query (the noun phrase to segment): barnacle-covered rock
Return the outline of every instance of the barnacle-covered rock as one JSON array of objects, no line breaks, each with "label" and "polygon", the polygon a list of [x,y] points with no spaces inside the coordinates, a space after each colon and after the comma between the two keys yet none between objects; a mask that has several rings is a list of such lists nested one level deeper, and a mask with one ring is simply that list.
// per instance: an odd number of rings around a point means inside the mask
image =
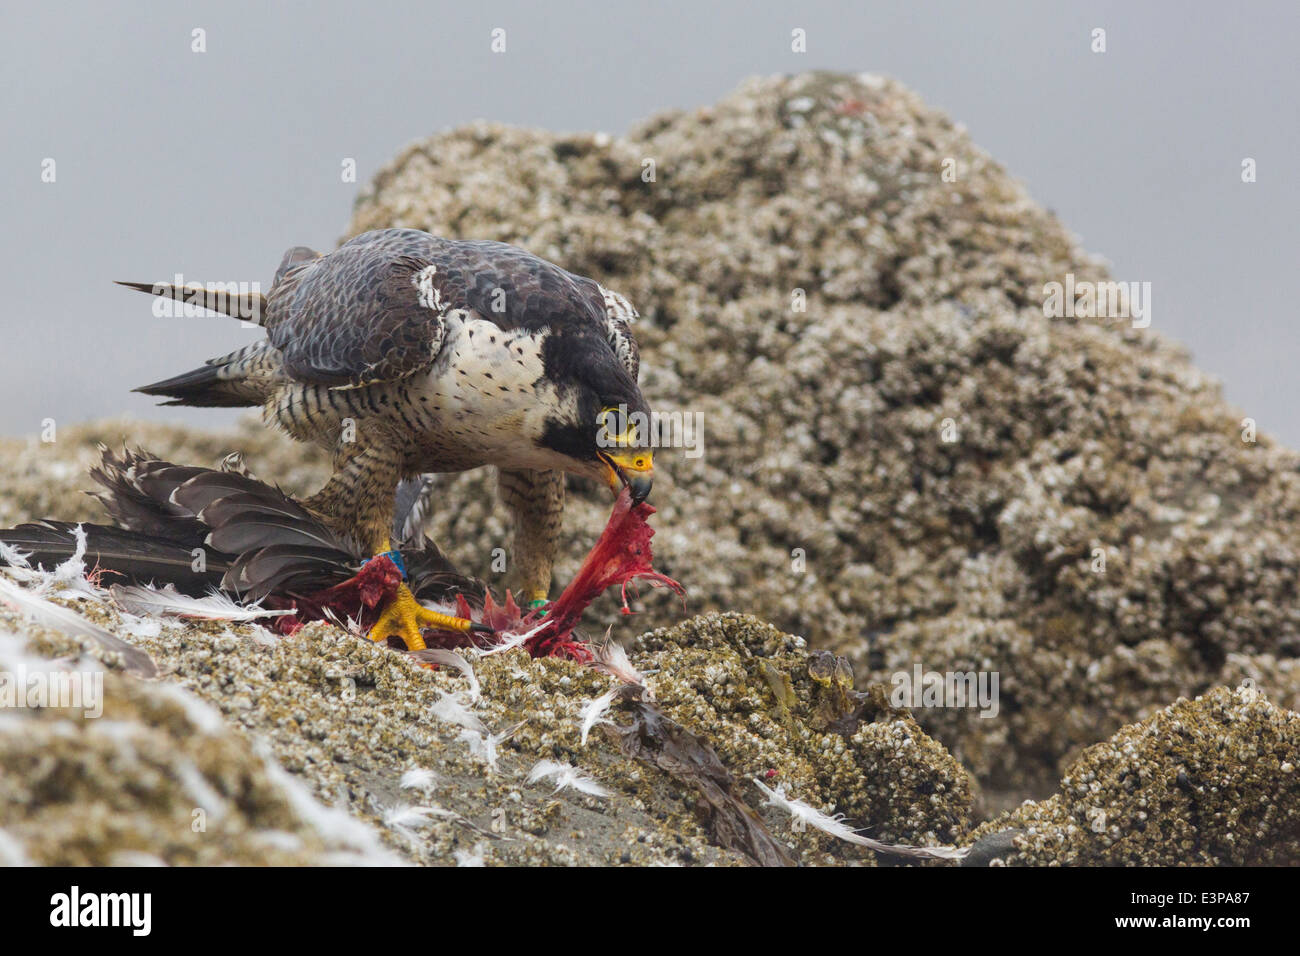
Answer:
[{"label": "barnacle-covered rock", "polygon": [[[6,703],[0,717],[0,865],[246,865],[394,864],[401,858],[384,847],[377,835],[342,812],[328,808],[260,748],[230,727],[218,710],[169,683],[158,684],[122,676],[88,659],[52,659],[31,654],[20,639],[7,635],[0,639],[0,694]],[[55,704],[55,697],[28,697],[58,680],[78,689],[74,707],[28,706],[35,702]]]},{"label": "barnacle-covered rock", "polygon": [[[1123,321],[1044,318],[1045,282],[1107,279],[1106,270],[955,124],[890,79],[822,73],[750,80],[714,107],[656,115],[623,136],[562,135],[476,123],[407,147],[360,194],[348,234],[394,225],[517,243],[627,295],[639,309],[644,391],[656,409],[702,415],[702,445],[657,454],[655,566],[688,586],[691,622],[668,595],[637,600],[639,628],[659,627],[631,648],[669,719],[708,742],[753,804],[753,775],[884,839],[929,843],[970,841],[972,785],[959,763],[979,780],[987,809],[1050,793],[1069,768],[1063,792],[981,828],[981,855],[993,859],[1013,830],[1018,862],[1294,861],[1295,759],[1251,754],[1251,733],[1292,748],[1300,690],[1300,457],[1252,431],[1175,345]],[[599,724],[581,745],[583,711],[612,685],[594,670],[507,654],[479,662],[481,735],[453,722],[466,684],[319,625],[288,641],[266,641],[254,628],[189,625],[142,638],[138,624],[93,607],[81,609],[149,650],[174,682],[219,708],[230,726],[269,743],[276,760],[327,804],[337,801],[410,860],[433,863],[743,863],[744,852],[718,847],[691,787],[621,752]],[[57,441],[1,441],[0,522],[101,515],[82,491],[97,443],[135,442],[171,459],[211,465],[238,448],[258,475],[299,493],[315,490],[329,471],[323,456],[252,423],[223,435],[123,421],[59,427]],[[493,553],[511,541],[490,473],[446,477],[430,531],[466,569],[498,585]],[[994,719],[957,707],[893,711],[882,687],[914,667],[999,674],[1000,708]],[[573,483],[556,580],[571,577],[608,515],[607,492]],[[536,759],[570,762],[614,791],[608,801],[521,781]],[[823,836],[792,832],[768,809],[762,819],[799,862],[871,860]],[[32,804],[0,801],[0,831],[30,834]],[[41,860],[110,859],[115,843],[56,856],[32,849]],[[615,598],[594,604],[589,624],[622,622]],[[1172,712],[1198,731],[1164,751]],[[1260,799],[1271,784],[1273,809],[1233,808],[1223,795]],[[1249,681],[1274,704],[1216,689]],[[1112,821],[1143,822],[1147,829],[1113,838]],[[429,771],[420,790],[399,786],[407,770]],[[628,705],[615,702],[606,717],[626,725]],[[0,626],[25,635],[27,624],[0,614]]]},{"label": "barnacle-covered rock", "polygon": [[1142,722],[1124,727],[1109,740],[1088,748],[1067,770],[1058,793],[1043,802],[1029,802],[980,827],[974,838],[1011,831],[1010,846],[996,858],[1005,864],[1038,865],[1295,865],[1300,859],[1300,715],[1279,708],[1251,685],[1234,688],[1221,687],[1193,700],[1181,699]]},{"label": "barnacle-covered rock", "polygon": [[[840,812],[880,840],[930,845],[954,842],[970,826],[971,792],[966,772],[904,712],[891,711],[869,694],[835,698],[852,706],[837,731],[815,732],[805,722],[825,702],[801,640],[742,615],[709,615],[645,637],[630,661],[650,678],[658,729],[673,740],[647,741],[650,752],[667,743],[665,760],[639,759],[620,745],[614,728],[632,724],[635,708],[615,700],[597,722],[586,723],[591,703],[620,684],[609,675],[569,660],[531,658],[522,650],[474,659],[479,697],[459,670],[426,671],[404,655],[317,622],[284,639],[257,627],[214,622],[153,625],[84,599],[75,610],[148,651],[165,677],[157,684],[121,676],[107,658],[103,716],[24,709],[9,711],[0,724],[0,852],[8,858],[55,864],[138,862],[144,855],[172,863],[304,863],[399,859],[428,864],[473,863],[528,865],[626,864],[875,863],[874,855],[813,830],[803,832],[774,810],[760,818],[757,777],[826,812]],[[22,622],[0,607],[0,629],[28,634],[3,646],[39,650],[32,673],[59,668],[53,658],[98,668],[99,648]],[[541,760],[573,767],[605,792],[597,795],[527,779]],[[782,711],[762,675],[766,666],[786,677],[790,695]],[[748,840],[722,827],[746,821]]]},{"label": "barnacle-covered rock", "polygon": [[819,808],[831,807],[878,840],[899,843],[943,844],[955,842],[970,825],[973,801],[972,783],[965,769],[922,730],[907,711],[891,708],[881,687],[851,692],[851,670],[846,660],[807,650],[805,642],[753,617],[730,613],[706,615],[641,636],[633,647],[650,655],[636,658],[641,667],[653,669],[651,684],[664,712],[689,727],[701,729],[736,775],[786,787],[787,793]]},{"label": "barnacle-covered rock", "polygon": [[[1251,675],[1281,706],[1300,708],[1295,662],[1300,656],[1300,458],[1261,435],[1256,441],[1214,383],[1161,335],[1120,320],[1045,318],[1045,283],[1109,279],[1105,268],[957,125],[896,82],[876,76],[814,73],[753,79],[712,107],[659,114],[621,137],[551,134],[478,123],[406,147],[359,196],[349,233],[394,225],[515,242],[624,293],[641,310],[643,389],[655,409],[701,413],[702,453],[665,448],[657,457],[658,564],[691,589],[693,611],[744,609],[853,661],[859,683],[966,659],[999,673],[1012,703],[993,721],[950,710],[917,711],[920,724],[960,755],[989,791],[1014,799],[1046,793],[1078,750],[1183,695]],[[448,482],[458,507],[435,517],[435,528],[485,575],[493,548],[509,543],[487,476],[468,474]],[[560,580],[575,568],[607,508],[601,489],[571,494]],[[645,602],[649,623],[668,624],[676,610],[670,600]]]}]

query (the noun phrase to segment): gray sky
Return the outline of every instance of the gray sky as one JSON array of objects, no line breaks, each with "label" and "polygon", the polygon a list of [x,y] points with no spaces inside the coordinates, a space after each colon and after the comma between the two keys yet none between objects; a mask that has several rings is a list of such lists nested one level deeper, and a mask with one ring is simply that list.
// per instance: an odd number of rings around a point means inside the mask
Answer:
[{"label": "gray sky", "polygon": [[[552,129],[621,131],[656,110],[715,102],[747,75],[829,68],[894,75],[954,117],[1124,280],[1152,282],[1153,327],[1190,347],[1199,365],[1224,380],[1228,397],[1284,442],[1300,445],[1300,378],[1290,369],[1300,340],[1288,285],[1297,275],[1300,3],[1284,2],[1042,3],[898,2],[438,3],[233,3],[6,3],[0,11],[0,275],[7,293],[0,319],[0,434],[32,434],[46,417],[63,424],[112,414],[215,426],[234,420],[237,411],[162,409],[129,388],[178,373],[258,336],[223,318],[154,319],[147,298],[110,285],[114,278],[270,279],[284,249],[299,244],[332,248],[348,221],[357,185],[340,182],[340,161],[354,156],[360,184],[410,140],[479,118]],[[489,52],[493,27],[507,29],[507,54]],[[1240,182],[1242,157],[1258,161],[1258,182]],[[793,27],[807,30],[808,53],[789,51]],[[1093,27],[1107,29],[1107,53],[1088,49]],[[189,50],[194,27],[206,29],[207,53]],[[45,157],[57,162],[57,183],[40,182]]]}]

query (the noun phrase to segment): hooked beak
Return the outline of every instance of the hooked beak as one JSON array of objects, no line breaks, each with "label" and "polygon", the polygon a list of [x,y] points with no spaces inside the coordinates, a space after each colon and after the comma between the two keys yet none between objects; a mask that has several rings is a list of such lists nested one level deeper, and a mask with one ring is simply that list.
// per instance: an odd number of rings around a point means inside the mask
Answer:
[{"label": "hooked beak", "polygon": [[648,449],[629,449],[611,452],[597,452],[606,467],[606,479],[612,491],[617,495],[623,486],[630,488],[632,505],[639,505],[649,496],[653,483],[653,453]]}]

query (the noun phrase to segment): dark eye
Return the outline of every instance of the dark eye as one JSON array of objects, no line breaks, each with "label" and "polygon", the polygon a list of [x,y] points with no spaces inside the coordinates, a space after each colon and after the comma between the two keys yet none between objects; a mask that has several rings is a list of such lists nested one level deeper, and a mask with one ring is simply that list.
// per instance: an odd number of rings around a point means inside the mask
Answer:
[{"label": "dark eye", "polygon": [[608,407],[603,410],[599,421],[607,435],[613,438],[623,437],[627,429],[627,416],[624,409],[620,407]]},{"label": "dark eye", "polygon": [[608,408],[604,417],[604,425],[609,429],[611,434],[622,434],[628,431],[628,416],[623,414],[622,408]]}]

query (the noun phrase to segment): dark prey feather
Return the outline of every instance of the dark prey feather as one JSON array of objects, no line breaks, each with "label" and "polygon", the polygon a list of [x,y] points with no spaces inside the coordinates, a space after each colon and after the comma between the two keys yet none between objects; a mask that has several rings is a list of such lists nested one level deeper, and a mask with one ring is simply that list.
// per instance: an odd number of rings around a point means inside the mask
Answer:
[{"label": "dark prey feather", "polygon": [[280,504],[284,507],[298,507],[279,490],[245,474],[201,469],[182,469],[191,473],[178,483],[170,494],[170,500],[197,516],[212,502],[233,494],[246,493]]},{"label": "dark prey feather", "polygon": [[320,525],[305,524],[293,518],[280,515],[269,515],[255,511],[247,513],[224,507],[223,499],[204,508],[204,515],[209,517],[211,530],[207,538],[208,544],[220,551],[239,554],[250,550],[275,544],[296,545],[300,547],[327,548],[343,552],[349,551],[337,535]]},{"label": "dark prey feather", "polygon": [[258,601],[273,593],[287,596],[313,593],[336,585],[356,573],[362,562],[358,557],[335,549],[313,548],[292,544],[277,544],[246,551],[231,565],[222,582],[223,590],[238,594],[245,601]]},{"label": "dark prey feather", "polygon": [[121,459],[101,444],[101,463],[90,470],[91,476],[103,489],[89,493],[98,500],[120,528],[138,532],[144,535],[170,539],[196,547],[201,546],[208,530],[185,509],[168,501],[173,488],[152,482],[147,486],[140,481],[152,472],[175,467],[142,452],[124,450]]},{"label": "dark prey feather", "polygon": [[244,491],[227,494],[213,501],[198,513],[197,517],[200,522],[211,527],[217,527],[229,521],[232,515],[274,517],[292,521],[316,522],[313,516],[305,509],[287,497],[273,497],[260,491],[253,493]]},{"label": "dark prey feather", "polygon": [[436,478],[431,475],[423,475],[416,478],[402,480],[398,485],[395,495],[392,541],[399,546],[409,542],[418,542],[423,535],[423,528],[436,484]]},{"label": "dark prey feather", "polygon": [[[121,527],[82,523],[87,535],[86,563],[136,584],[172,584],[183,593],[201,597],[216,587],[241,600],[291,599],[329,589],[350,580],[368,557],[353,541],[335,533],[284,492],[249,475],[238,460],[227,458],[221,470],[171,464],[141,450],[124,449],[120,456],[101,447],[101,463],[91,473],[103,489],[95,494]],[[460,574],[431,541],[418,531],[431,484],[426,480],[413,480],[395,502],[394,525],[408,534],[398,539],[413,593],[422,600],[443,601],[462,593],[474,606],[482,606],[483,584]],[[31,563],[51,569],[74,554],[76,545],[72,522],[46,521],[0,531],[0,541],[31,554]],[[196,570],[195,548],[203,548],[203,570]]]},{"label": "dark prey feather", "polygon": [[[98,568],[105,573],[136,584],[171,583],[184,593],[200,597],[218,587],[230,565],[228,556],[208,553],[203,570],[196,570],[193,549],[172,539],[104,525],[82,523],[81,527],[86,534],[87,544],[83,560],[88,568]],[[51,571],[73,555],[76,549],[75,522],[43,521],[23,524],[11,529],[0,530],[0,541],[28,555],[29,565]]]}]

